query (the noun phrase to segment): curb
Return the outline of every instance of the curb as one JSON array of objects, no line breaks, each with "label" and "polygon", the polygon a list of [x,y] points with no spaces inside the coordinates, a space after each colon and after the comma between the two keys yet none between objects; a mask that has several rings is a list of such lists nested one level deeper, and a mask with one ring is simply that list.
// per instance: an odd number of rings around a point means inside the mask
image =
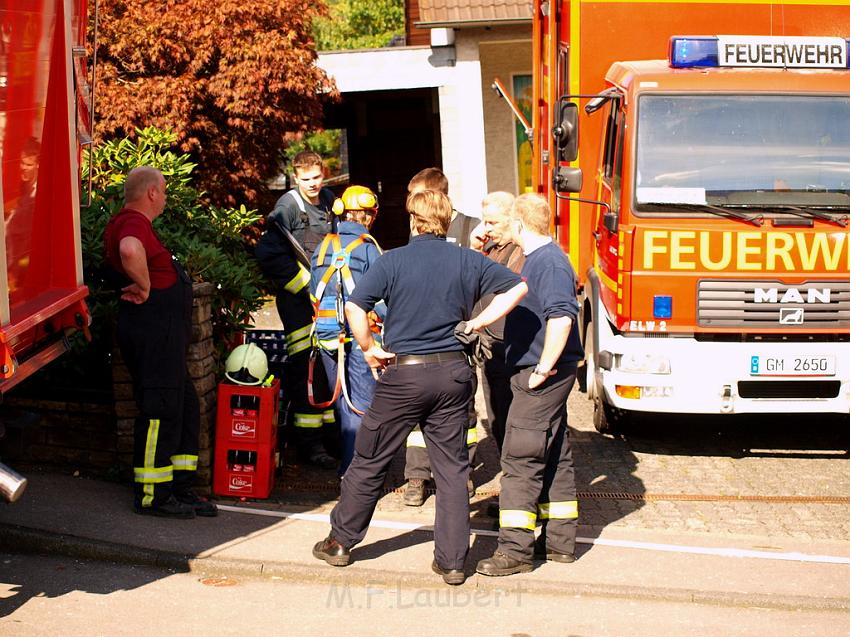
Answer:
[{"label": "curb", "polygon": [[[201,556],[125,545],[107,541],[52,532],[10,524],[0,524],[0,550],[38,554],[58,555],[156,568],[213,577],[271,578],[302,583],[306,581],[336,585],[394,589],[447,589],[424,565],[421,573],[404,573],[396,571],[358,568],[356,564],[345,568],[335,568],[324,565],[308,566],[302,563],[281,561],[260,562],[251,560]],[[746,608],[757,607],[779,610],[850,611],[850,597],[816,597],[801,595],[779,595],[669,588],[534,580],[522,575],[509,578],[490,578],[472,574],[463,587],[449,587],[459,595],[469,590],[512,595],[537,594],[556,596],[610,598],[643,601],[657,601]]]}]

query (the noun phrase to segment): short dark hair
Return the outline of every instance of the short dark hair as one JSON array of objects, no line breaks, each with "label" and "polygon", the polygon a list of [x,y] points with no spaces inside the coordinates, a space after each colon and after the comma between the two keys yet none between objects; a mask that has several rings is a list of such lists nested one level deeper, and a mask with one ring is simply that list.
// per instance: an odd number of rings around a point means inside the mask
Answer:
[{"label": "short dark hair", "polygon": [[408,185],[408,192],[412,192],[415,190],[433,190],[448,195],[449,186],[447,178],[441,169],[434,167],[430,167],[422,170],[412,177]]},{"label": "short dark hair", "polygon": [[317,153],[305,150],[298,153],[294,156],[291,162],[294,171],[315,167],[323,168],[323,161],[321,156]]}]

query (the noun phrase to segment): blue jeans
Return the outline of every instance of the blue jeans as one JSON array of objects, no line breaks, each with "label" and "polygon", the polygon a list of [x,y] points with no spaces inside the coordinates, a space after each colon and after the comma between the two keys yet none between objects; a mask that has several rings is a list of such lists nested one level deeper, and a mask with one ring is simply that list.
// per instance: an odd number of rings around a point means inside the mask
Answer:
[{"label": "blue jeans", "polygon": [[[352,343],[347,343],[344,362],[346,384],[349,398],[356,408],[364,412],[369,408],[375,390],[376,382],[360,348]],[[353,458],[355,438],[361,423],[361,416],[353,411],[341,394],[336,403],[342,442],[342,456],[339,468],[339,476],[344,475]],[[330,387],[335,387],[337,375],[337,352],[330,352],[322,350],[323,362]]]}]

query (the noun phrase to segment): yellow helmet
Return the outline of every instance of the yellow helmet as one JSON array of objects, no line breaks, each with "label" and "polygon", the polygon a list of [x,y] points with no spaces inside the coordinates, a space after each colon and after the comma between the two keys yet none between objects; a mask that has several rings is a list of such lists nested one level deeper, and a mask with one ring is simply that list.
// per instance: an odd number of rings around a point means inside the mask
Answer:
[{"label": "yellow helmet", "polygon": [[375,212],[378,208],[378,202],[377,197],[373,191],[367,187],[354,185],[348,187],[343,193],[341,198],[336,199],[333,205],[333,213],[339,216],[348,211],[358,210],[371,211]]}]

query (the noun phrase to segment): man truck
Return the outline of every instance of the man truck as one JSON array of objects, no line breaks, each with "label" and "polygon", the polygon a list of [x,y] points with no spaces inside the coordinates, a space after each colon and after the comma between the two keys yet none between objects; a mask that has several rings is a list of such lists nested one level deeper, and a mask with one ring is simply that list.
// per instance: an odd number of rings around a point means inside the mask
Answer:
[{"label": "man truck", "polygon": [[598,2],[594,0],[533,1],[534,96],[532,118],[535,189],[551,201],[553,230],[578,272],[587,391],[594,404],[594,426],[601,432],[616,432],[637,412],[697,414],[850,412],[850,60],[848,54],[850,11],[838,2]]}]

